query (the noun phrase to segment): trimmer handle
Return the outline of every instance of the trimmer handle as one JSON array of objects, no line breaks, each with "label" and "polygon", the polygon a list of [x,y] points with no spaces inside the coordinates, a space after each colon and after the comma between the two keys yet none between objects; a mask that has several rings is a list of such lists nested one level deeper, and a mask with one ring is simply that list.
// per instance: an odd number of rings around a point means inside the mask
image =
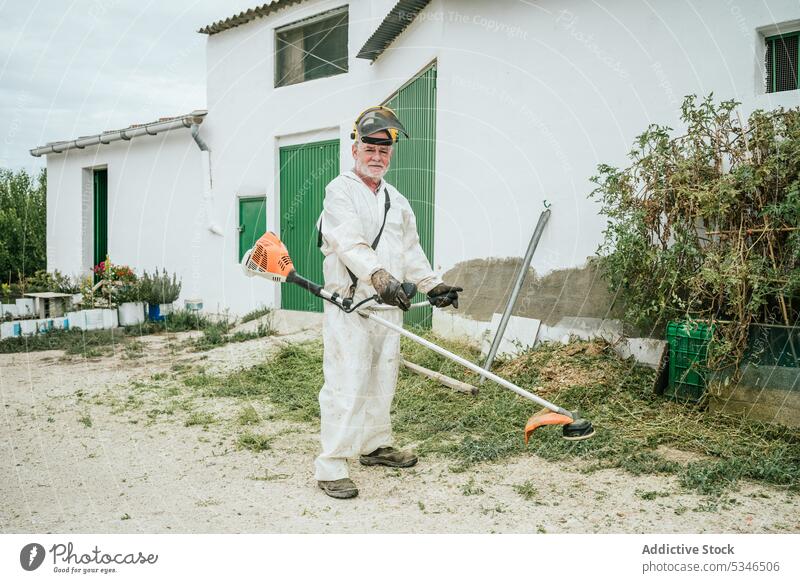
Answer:
[{"label": "trimmer handle", "polygon": [[286,277],[286,282],[293,283],[310,292],[317,297],[321,297],[322,286],[319,285],[299,275],[296,271],[292,270]]}]

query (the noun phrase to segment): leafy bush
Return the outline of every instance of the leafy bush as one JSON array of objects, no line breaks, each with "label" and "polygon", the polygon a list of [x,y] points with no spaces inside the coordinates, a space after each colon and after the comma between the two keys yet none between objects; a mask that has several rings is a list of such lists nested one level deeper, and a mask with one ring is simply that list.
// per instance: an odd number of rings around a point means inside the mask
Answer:
[{"label": "leafy bush", "polygon": [[714,102],[711,95],[700,103],[694,95],[683,102],[681,120],[687,125],[685,133],[673,138],[669,127],[652,125],[638,137],[629,157],[632,164],[624,170],[601,164],[592,196],[600,200],[609,221],[599,253],[610,286],[625,302],[627,320],[636,324],[655,327],[668,320],[685,318],[715,322],[715,336],[709,348],[710,366],[717,369],[739,363],[745,354],[750,323],[792,324],[800,317],[800,109],[756,111],[743,123],[735,101]]},{"label": "leafy bush", "polygon": [[6,169],[0,169],[0,235],[0,280],[9,283],[13,283],[38,271],[46,268],[46,188],[47,178],[45,170],[41,170],[37,176],[32,176],[23,170],[16,172]]},{"label": "leafy bush", "polygon": [[61,293],[77,293],[80,289],[80,281],[78,278],[63,274],[58,270],[51,272],[44,270],[38,270],[32,276],[22,279],[19,285],[23,288],[25,293],[41,292],[45,292],[49,291]]}]

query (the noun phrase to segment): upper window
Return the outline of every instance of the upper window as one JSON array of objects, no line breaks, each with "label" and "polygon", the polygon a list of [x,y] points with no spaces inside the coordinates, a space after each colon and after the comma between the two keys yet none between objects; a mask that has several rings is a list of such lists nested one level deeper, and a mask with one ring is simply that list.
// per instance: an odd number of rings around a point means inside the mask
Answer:
[{"label": "upper window", "polygon": [[766,41],[766,93],[793,90],[798,89],[798,51],[800,31],[792,33],[768,37]]},{"label": "upper window", "polygon": [[281,28],[276,30],[275,79],[275,87],[279,87],[348,72],[348,10],[346,6]]}]

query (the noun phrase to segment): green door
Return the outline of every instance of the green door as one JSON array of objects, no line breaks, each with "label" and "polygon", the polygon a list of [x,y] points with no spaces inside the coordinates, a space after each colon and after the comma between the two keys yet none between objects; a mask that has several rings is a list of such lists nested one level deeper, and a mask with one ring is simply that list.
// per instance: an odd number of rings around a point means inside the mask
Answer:
[{"label": "green door", "polygon": [[108,173],[107,169],[94,170],[93,177],[93,264],[95,266],[106,259],[108,252],[108,192],[107,183]]},{"label": "green door", "polygon": [[[339,159],[340,151],[339,140],[329,140],[280,148],[280,236],[290,253],[296,271],[311,281],[323,284],[322,254],[317,246],[317,234],[316,223],[322,210],[325,186],[339,174]],[[322,301],[299,287],[286,285],[281,288],[281,306],[283,309],[322,312]]]},{"label": "green door", "polygon": [[[412,138],[402,137],[396,145],[390,168],[386,176],[387,181],[394,185],[409,201],[415,214],[421,245],[429,260],[433,265],[434,251],[435,159],[436,131],[436,65],[434,64],[422,72],[386,101],[385,105],[394,110]],[[432,310],[430,306],[405,313],[404,324],[431,328]],[[423,301],[426,297],[419,293],[414,301]]]},{"label": "green door", "polygon": [[254,197],[252,198],[239,198],[239,260],[241,260],[245,252],[254,246],[255,242],[266,232],[266,197]]}]

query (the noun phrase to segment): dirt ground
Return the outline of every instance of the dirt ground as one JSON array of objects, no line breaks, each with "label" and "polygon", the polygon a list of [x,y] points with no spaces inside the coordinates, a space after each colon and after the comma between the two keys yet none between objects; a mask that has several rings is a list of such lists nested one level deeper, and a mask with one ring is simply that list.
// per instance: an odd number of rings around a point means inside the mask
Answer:
[{"label": "dirt ground", "polygon": [[[252,403],[260,418],[250,429],[271,438],[269,450],[256,452],[236,446],[243,429],[236,420],[242,400],[194,397],[181,400],[185,386],[174,379],[192,372],[222,373],[264,360],[277,345],[315,337],[319,332],[308,329],[194,353],[185,346],[189,334],[143,337],[140,344],[97,358],[67,357],[60,351],[0,355],[0,530],[4,533],[239,533],[399,532],[642,533],[755,533],[800,532],[800,496],[758,484],[744,484],[721,503],[711,506],[705,497],[683,491],[674,478],[632,475],[614,469],[582,474],[579,467],[549,462],[532,454],[509,461],[481,465],[468,472],[452,473],[450,460],[426,456],[412,469],[365,468],[351,461],[351,475],[362,493],[354,500],[337,501],[324,495],[313,480],[313,461],[318,448],[316,427],[286,422],[261,400]],[[199,413],[214,416],[206,425]]]}]

